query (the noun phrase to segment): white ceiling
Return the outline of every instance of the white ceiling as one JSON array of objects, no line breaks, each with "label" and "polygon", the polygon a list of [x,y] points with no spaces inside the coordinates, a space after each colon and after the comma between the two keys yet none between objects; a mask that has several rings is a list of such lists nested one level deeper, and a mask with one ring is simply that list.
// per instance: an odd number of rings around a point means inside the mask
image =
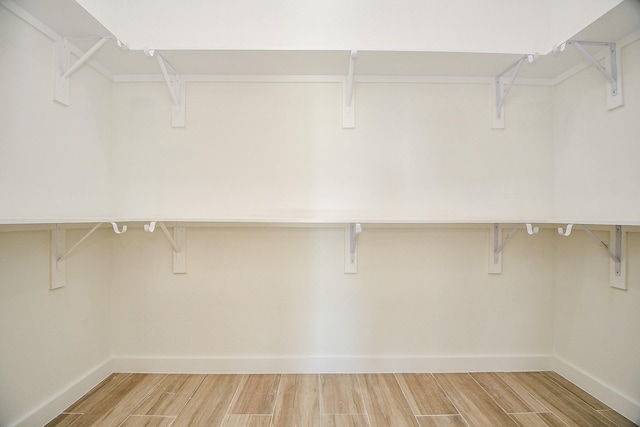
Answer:
[{"label": "white ceiling", "polygon": [[[220,76],[237,75],[344,75],[347,70],[350,52],[346,50],[191,50],[160,50],[164,58],[181,74],[196,74]],[[463,77],[492,77],[520,58],[522,54],[388,51],[359,50],[355,70],[356,76],[440,76]],[[17,5],[62,36],[69,37],[71,42],[83,50],[87,50],[98,39],[84,39],[95,36],[111,36],[110,32],[74,0],[14,0]],[[640,29],[640,0],[626,0],[570,38],[583,40],[604,41],[616,41]],[[114,76],[159,75],[158,63],[140,50],[121,51],[114,43],[107,43],[93,58]],[[543,55],[538,63],[533,64],[525,63],[519,74],[523,78],[551,79],[582,62],[582,58],[570,46],[564,53]]]}]

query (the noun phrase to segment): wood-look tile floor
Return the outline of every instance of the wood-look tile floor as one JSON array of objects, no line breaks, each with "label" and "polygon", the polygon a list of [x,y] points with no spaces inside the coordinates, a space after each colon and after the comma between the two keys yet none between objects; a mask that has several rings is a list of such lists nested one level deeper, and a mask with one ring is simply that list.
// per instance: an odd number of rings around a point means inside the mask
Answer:
[{"label": "wood-look tile floor", "polygon": [[596,426],[627,427],[635,424],[552,371],[515,373],[387,374],[180,375],[114,373],[46,426],[110,426],[137,427],[141,426],[176,427],[190,426],[225,427],[388,427],[521,426],[526,427],[549,426]]}]

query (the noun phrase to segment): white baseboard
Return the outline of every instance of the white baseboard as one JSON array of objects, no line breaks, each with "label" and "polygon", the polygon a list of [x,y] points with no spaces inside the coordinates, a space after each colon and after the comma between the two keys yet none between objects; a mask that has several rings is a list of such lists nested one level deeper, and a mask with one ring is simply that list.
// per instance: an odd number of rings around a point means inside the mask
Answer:
[{"label": "white baseboard", "polygon": [[134,357],[116,356],[113,360],[115,372],[164,373],[337,373],[428,372],[469,372],[492,371],[539,371],[552,369],[553,357],[549,355],[525,355],[527,356],[435,357],[319,357],[268,357],[260,358],[226,357],[179,358],[165,357]]},{"label": "white baseboard", "polygon": [[62,388],[50,399],[44,402],[24,417],[16,422],[10,425],[10,427],[40,427],[46,424],[54,418],[107,377],[114,372],[113,367],[113,359],[110,358],[86,372],[74,381]]},{"label": "white baseboard", "polygon": [[553,370],[571,382],[584,390],[627,418],[638,424],[640,421],[640,402],[637,402],[626,396],[604,382],[589,374],[565,360],[556,356],[553,362]]}]

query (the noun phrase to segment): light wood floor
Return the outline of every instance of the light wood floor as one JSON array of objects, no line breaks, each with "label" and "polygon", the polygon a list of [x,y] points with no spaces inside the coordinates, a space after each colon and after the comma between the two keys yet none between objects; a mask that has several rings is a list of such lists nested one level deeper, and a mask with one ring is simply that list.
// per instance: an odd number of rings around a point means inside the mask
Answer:
[{"label": "light wood floor", "polygon": [[553,372],[530,372],[524,373],[388,374],[223,375],[113,374],[48,424],[48,426],[112,426],[135,427],[139,426],[269,427],[291,426],[306,427],[376,427],[521,426],[525,427],[546,426],[615,426],[622,427],[635,425],[599,401]]}]

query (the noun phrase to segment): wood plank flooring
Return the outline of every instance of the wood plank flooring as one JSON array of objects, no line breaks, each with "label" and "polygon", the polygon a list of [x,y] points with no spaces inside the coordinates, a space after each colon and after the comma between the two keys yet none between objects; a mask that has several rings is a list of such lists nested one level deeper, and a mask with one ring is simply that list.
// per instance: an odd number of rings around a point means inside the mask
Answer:
[{"label": "wood plank flooring", "polygon": [[589,426],[624,427],[636,425],[554,372],[522,372],[517,373],[391,374],[343,374],[221,375],[131,374],[117,373],[110,376],[53,420],[46,426],[183,427],[454,427],[516,426],[529,427]]}]

